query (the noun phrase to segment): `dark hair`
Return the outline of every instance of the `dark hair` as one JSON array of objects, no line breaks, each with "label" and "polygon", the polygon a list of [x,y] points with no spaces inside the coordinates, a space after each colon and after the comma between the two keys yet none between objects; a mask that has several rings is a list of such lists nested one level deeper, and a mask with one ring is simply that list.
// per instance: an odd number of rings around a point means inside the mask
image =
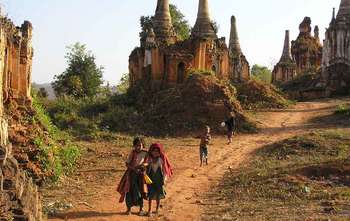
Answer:
[{"label": "dark hair", "polygon": [[140,137],[135,137],[137,138],[134,138],[133,142],[133,146],[136,146],[138,144],[142,144],[145,148],[145,143],[144,139]]}]

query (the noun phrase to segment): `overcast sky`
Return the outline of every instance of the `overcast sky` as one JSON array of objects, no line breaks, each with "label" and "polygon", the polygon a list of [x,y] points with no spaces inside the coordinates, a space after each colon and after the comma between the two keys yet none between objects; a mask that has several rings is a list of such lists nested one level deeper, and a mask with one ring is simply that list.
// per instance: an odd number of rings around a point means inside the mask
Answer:
[{"label": "overcast sky", "polygon": [[[128,72],[128,57],[133,48],[139,45],[139,16],[144,15],[150,15],[154,14],[157,0],[0,0],[4,12],[19,26],[25,20],[31,21],[34,27],[34,37],[33,41],[35,53],[33,68],[33,81],[39,83],[51,82],[54,75],[62,73],[66,67],[66,62],[64,56],[66,52],[66,46],[78,42],[84,43],[96,55],[98,64],[105,67],[104,80],[114,84],[118,82],[122,74]],[[238,30],[242,49],[251,65],[258,64],[270,66],[281,57],[285,29],[289,29],[291,33],[291,39],[295,39],[298,34],[298,26],[305,16],[311,17],[313,26],[319,25],[322,39],[331,19],[333,7],[339,8],[340,0],[208,0],[212,19],[216,20],[220,26],[219,35],[229,39],[230,21],[231,15],[235,15],[237,19]],[[170,3],[177,5],[189,21],[192,26],[195,22],[199,0],[170,0]]]}]

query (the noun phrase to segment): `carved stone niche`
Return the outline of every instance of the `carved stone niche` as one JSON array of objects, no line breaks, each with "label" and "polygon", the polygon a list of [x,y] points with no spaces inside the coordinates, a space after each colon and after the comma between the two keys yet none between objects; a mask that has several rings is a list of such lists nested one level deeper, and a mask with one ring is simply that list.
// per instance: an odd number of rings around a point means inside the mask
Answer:
[{"label": "carved stone niche", "polygon": [[6,162],[7,156],[8,158],[8,153],[7,148],[1,147],[0,145],[0,166],[3,166]]}]

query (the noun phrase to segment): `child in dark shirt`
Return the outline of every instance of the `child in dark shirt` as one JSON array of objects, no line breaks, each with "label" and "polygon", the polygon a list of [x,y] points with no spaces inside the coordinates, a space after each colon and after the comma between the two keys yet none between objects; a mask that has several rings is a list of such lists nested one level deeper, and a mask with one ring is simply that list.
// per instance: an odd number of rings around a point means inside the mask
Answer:
[{"label": "child in dark shirt", "polygon": [[228,145],[230,145],[232,143],[235,127],[235,114],[236,113],[232,112],[231,111],[230,116],[225,122],[225,124],[227,128]]},{"label": "child in dark shirt", "polygon": [[205,131],[206,132],[202,135],[200,145],[200,166],[202,166],[204,162],[208,165],[208,158],[209,150],[208,150],[211,138],[210,131],[210,127],[208,126],[206,126]]}]

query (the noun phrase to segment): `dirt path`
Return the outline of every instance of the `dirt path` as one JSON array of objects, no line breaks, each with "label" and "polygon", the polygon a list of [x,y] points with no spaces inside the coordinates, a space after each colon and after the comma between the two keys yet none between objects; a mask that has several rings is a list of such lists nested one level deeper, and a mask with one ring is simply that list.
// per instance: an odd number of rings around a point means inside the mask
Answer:
[{"label": "dirt path", "polygon": [[[325,116],[331,113],[335,108],[338,103],[350,102],[347,100],[323,100],[318,102],[299,103],[294,108],[286,110],[269,111],[257,113],[257,118],[262,124],[262,129],[260,133],[252,135],[242,135],[235,137],[235,142],[232,146],[228,146],[224,137],[215,137],[212,145],[210,149],[210,162],[209,166],[201,168],[198,165],[198,140],[187,138],[161,140],[165,145],[169,147],[168,152],[175,168],[175,175],[168,185],[167,190],[168,194],[167,198],[163,203],[162,213],[157,217],[150,218],[150,220],[200,220],[202,207],[205,206],[202,200],[203,195],[219,182],[227,169],[237,169],[242,164],[249,161],[250,154],[257,149],[267,144],[315,129],[323,127],[325,125],[310,122],[311,118]],[[121,171],[116,169],[111,168],[110,176],[102,177],[108,184],[99,183],[89,190],[93,196],[88,203],[81,203],[76,205],[71,211],[61,214],[54,218],[50,218],[50,220],[74,220],[97,221],[119,221],[148,220],[148,218],[135,216],[137,215],[125,216],[122,214],[125,209],[125,205],[117,203],[117,195],[115,192],[116,182],[113,181],[114,177],[120,177]],[[67,192],[62,194],[70,195],[71,199],[76,199],[78,196],[84,198],[84,194],[75,196],[74,193]],[[90,183],[81,182],[80,187],[83,193],[85,189]],[[95,182],[96,176],[92,176],[91,184]],[[326,126],[335,128],[339,125],[328,125]],[[97,168],[103,168],[103,165],[99,165],[97,161]]]}]

